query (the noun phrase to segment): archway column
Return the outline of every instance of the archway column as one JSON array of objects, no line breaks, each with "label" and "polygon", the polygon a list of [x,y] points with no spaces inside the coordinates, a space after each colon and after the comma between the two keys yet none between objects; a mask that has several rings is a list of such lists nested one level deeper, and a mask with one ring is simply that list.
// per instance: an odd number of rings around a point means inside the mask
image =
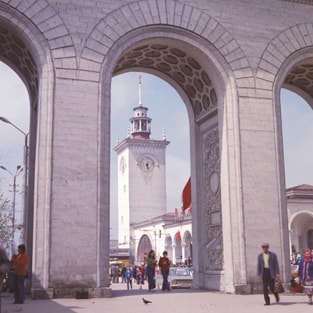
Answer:
[{"label": "archway column", "polygon": [[[256,90],[258,97],[250,97],[245,94],[239,97],[238,110],[240,141],[233,141],[233,125],[228,124],[229,128],[226,133],[224,146],[227,150],[227,154],[221,156],[222,161],[221,168],[221,190],[222,200],[225,274],[224,279],[225,290],[238,293],[247,293],[254,292],[258,287],[255,281],[257,255],[261,252],[261,242],[269,242],[271,250],[277,253],[282,277],[288,280],[289,261],[288,226],[283,175],[281,164],[279,160],[282,156],[282,152],[278,137],[279,133],[276,108],[274,99],[269,98],[267,91]],[[232,150],[236,151],[237,159],[240,163],[235,164],[232,158]],[[265,222],[265,216],[271,217]]]},{"label": "archway column", "polygon": [[[36,172],[37,186],[35,204],[33,271],[32,298],[74,296],[77,290],[86,289],[91,297],[103,297],[111,295],[108,276],[106,271],[109,261],[109,228],[109,166],[104,160],[102,147],[105,142],[109,142],[109,126],[100,125],[100,120],[98,106],[99,97],[98,82],[87,82],[76,80],[69,80],[57,79],[55,86],[55,106],[53,116],[49,117],[53,120],[53,149],[50,156],[51,160],[51,172],[46,172],[45,163],[42,159],[45,152],[44,117],[40,116],[40,135],[38,139],[38,160]],[[102,126],[105,135],[100,144],[98,140],[99,130]],[[49,202],[49,193],[54,201]],[[83,252],[82,258],[76,257]],[[42,193],[44,187],[49,189]],[[52,182],[48,186],[45,182]],[[86,110],[88,106],[88,115]]]}]

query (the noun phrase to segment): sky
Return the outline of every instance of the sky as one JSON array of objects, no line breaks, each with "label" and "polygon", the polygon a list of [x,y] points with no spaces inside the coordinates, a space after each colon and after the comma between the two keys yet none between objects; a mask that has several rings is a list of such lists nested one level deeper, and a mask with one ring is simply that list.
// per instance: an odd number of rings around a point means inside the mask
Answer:
[{"label": "sky", "polygon": [[[164,81],[153,75],[142,73],[131,72],[114,77],[112,81],[111,132],[111,237],[116,237],[117,213],[117,156],[113,149],[117,142],[126,138],[128,128],[130,124],[129,120],[133,115],[133,108],[139,104],[138,77],[142,75],[142,104],[148,108],[148,116],[152,118],[151,127],[151,138],[161,140],[165,129],[167,140],[171,141],[166,150],[167,202],[167,211],[172,212],[181,206],[181,193],[190,175],[190,168],[189,125],[187,111],[183,102],[175,90]],[[313,185],[313,164],[312,160],[313,146],[313,110],[302,98],[287,90],[281,90],[284,145],[286,188],[302,184],[308,184]],[[17,75],[8,67],[0,61],[0,115],[6,118],[27,133],[29,128],[29,100],[26,88]],[[8,124],[0,121],[0,165],[4,166],[14,174],[18,165],[23,165],[23,157],[24,135]],[[13,180],[12,176],[0,168],[0,189],[8,199],[12,200],[12,186]],[[22,203],[21,194],[17,193],[16,209],[17,217]],[[21,192],[23,182],[23,175],[16,178]]]}]

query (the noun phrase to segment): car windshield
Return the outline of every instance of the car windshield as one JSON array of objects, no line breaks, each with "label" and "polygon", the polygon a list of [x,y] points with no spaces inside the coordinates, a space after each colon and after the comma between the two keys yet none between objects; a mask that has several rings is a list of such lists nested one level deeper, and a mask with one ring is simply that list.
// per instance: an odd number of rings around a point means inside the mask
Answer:
[{"label": "car windshield", "polygon": [[171,268],[170,273],[170,275],[181,276],[189,276],[191,275],[188,269],[184,268]]}]

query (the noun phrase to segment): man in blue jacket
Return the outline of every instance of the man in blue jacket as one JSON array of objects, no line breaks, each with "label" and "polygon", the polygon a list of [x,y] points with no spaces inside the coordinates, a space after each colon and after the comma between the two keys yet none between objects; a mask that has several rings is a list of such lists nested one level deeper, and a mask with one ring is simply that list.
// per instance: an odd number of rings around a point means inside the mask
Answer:
[{"label": "man in blue jacket", "polygon": [[270,299],[268,289],[268,286],[274,295],[276,299],[276,302],[279,302],[279,294],[274,292],[275,278],[279,278],[279,267],[277,257],[275,253],[269,251],[269,243],[263,243],[262,246],[263,252],[258,255],[257,270],[257,277],[262,278],[263,286],[263,292],[265,301],[265,305],[270,305]]}]

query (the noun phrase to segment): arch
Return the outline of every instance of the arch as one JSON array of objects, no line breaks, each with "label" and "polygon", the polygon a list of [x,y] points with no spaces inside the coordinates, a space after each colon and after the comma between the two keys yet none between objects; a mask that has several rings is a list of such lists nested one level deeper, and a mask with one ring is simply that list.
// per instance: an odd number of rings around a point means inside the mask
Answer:
[{"label": "arch", "polygon": [[172,251],[173,244],[172,239],[170,235],[166,235],[164,241],[164,251],[165,249],[168,253],[168,257],[171,261],[173,258],[173,249]]},{"label": "arch", "polygon": [[[25,0],[17,5],[13,5],[0,3],[0,7],[1,15],[10,21],[14,20],[14,24],[20,28],[20,33],[26,36],[32,36],[32,32],[37,32],[39,37],[45,42],[37,45],[40,46],[48,43],[49,47],[51,50],[51,55],[47,62],[55,61],[55,69],[58,73],[59,76],[68,77],[72,68],[70,59],[76,59],[76,54],[72,38],[70,35],[66,25],[60,16],[58,11],[45,0],[37,1]],[[24,23],[27,23],[27,27],[23,28]],[[32,52],[36,54],[36,48]]]},{"label": "arch", "polygon": [[143,235],[140,239],[138,244],[137,255],[137,261],[141,263],[140,264],[144,263],[148,254],[151,249],[152,251],[152,244],[150,238],[147,236],[149,235]]},{"label": "arch", "polygon": [[183,237],[183,261],[184,261],[186,265],[191,266],[192,262],[192,236],[190,232],[188,230],[184,232]]},{"label": "arch", "polygon": [[307,54],[307,59],[312,58],[312,54],[306,48],[312,49],[313,41],[313,37],[312,33],[313,25],[312,23],[304,23],[295,25],[283,31],[270,41],[263,53],[258,64],[257,81],[257,85],[261,88],[271,90],[272,85],[271,83],[285,65],[286,61],[293,64],[285,74],[285,76],[281,82],[281,84],[284,88],[292,90],[302,96],[311,106],[313,109],[313,91],[312,84],[313,84],[312,73],[313,65],[307,66],[290,61],[293,59],[299,58],[299,54],[303,58],[303,54]]},{"label": "arch", "polygon": [[[256,75],[256,87],[261,90],[268,90],[268,99],[273,111],[273,128],[275,144],[276,154],[278,185],[278,201],[277,206],[282,208],[278,215],[282,225],[288,225],[288,216],[284,213],[287,209],[285,174],[281,112],[280,92],[281,88],[289,89],[297,93],[306,99],[312,107],[312,99],[306,84],[301,85],[297,84],[297,80],[303,73],[303,64],[308,60],[312,59],[312,38],[309,31],[312,27],[312,24],[307,23],[296,25],[284,30],[269,42],[260,59]],[[283,247],[281,256],[285,275],[289,275],[290,270],[290,261],[289,256],[291,247],[289,247],[287,229],[281,228],[280,233],[283,242],[282,247]]]},{"label": "arch", "polygon": [[[54,83],[54,75],[49,44],[40,31],[27,16],[21,6],[14,8],[6,4],[0,3],[0,29],[1,43],[0,58],[12,68],[24,82],[29,93],[30,101],[30,126],[28,147],[29,151],[27,198],[24,221],[24,232],[25,242],[29,256],[29,269],[32,273],[32,281],[27,286],[33,290],[48,288],[49,246],[49,220],[45,217],[49,216],[50,206],[50,182],[45,179],[50,176],[51,166],[51,156],[53,120],[52,116],[53,108],[53,95],[45,91],[51,90]],[[46,164],[43,168],[39,166],[38,159],[45,160]],[[40,119],[38,116],[40,106]],[[43,253],[38,253],[39,249]]]},{"label": "arch", "polygon": [[288,228],[290,231],[292,224],[296,221],[297,217],[298,219],[299,217],[304,215],[313,217],[313,212],[308,210],[301,210],[291,215],[288,222]]},{"label": "arch", "polygon": [[[191,130],[191,141],[195,142],[194,150],[202,149],[201,144],[197,139],[202,131],[210,131],[206,143],[216,136],[220,139],[207,144],[207,153],[214,149],[213,144],[222,151],[221,159],[225,161],[221,164],[214,162],[217,170],[220,166],[220,171],[216,171],[214,177],[219,176],[223,187],[223,197],[216,197],[216,201],[222,201],[224,206],[218,205],[220,211],[223,207],[224,220],[218,219],[223,225],[223,229],[235,228],[240,234],[243,230],[243,216],[240,211],[242,199],[240,172],[240,154],[238,149],[228,149],[228,142],[232,141],[231,146],[238,146],[240,141],[237,99],[237,89],[242,90],[246,94],[247,90],[246,81],[250,78],[251,91],[255,86],[255,82],[249,62],[234,37],[213,18],[195,8],[169,0],[165,10],[163,1],[156,1],[155,5],[148,1],[140,1],[125,5],[106,16],[94,29],[87,40],[82,52],[80,60],[81,69],[98,68],[100,63],[107,73],[101,74],[102,103],[109,103],[110,76],[114,71],[121,57],[127,52],[131,52],[130,46],[136,49],[153,37],[158,38],[167,38],[180,40],[185,48],[189,45],[192,54],[198,53],[204,57],[196,57],[199,63],[206,62],[209,69],[216,74],[215,80],[220,82],[213,85],[218,98],[219,93],[226,96],[217,100],[217,107],[220,102],[220,112],[218,116],[221,127],[216,133],[213,129],[205,130],[205,123],[209,124],[210,114],[200,106],[198,99],[190,100],[190,94],[194,90],[186,90],[173,79],[163,73],[160,69],[156,70],[149,68],[149,73],[157,75],[164,79],[176,89],[186,104],[189,115]],[[223,256],[221,248],[223,244],[215,244],[214,248],[219,249],[218,256],[230,262],[229,267],[233,267],[232,259],[236,259],[241,270],[245,272],[245,248],[243,242],[231,240],[233,237],[228,234],[224,242],[235,244],[236,248],[227,250],[232,256]],[[207,173],[203,177],[203,170],[195,165],[191,177],[192,181],[193,199],[195,199],[196,190],[195,186],[209,186]],[[104,122],[106,114],[109,114],[109,107],[101,106],[101,127],[106,132],[101,143],[109,142],[108,133],[108,121]],[[200,220],[206,223],[211,223],[210,218],[205,217],[212,209],[207,208],[205,213],[193,212],[193,220]],[[202,200],[198,199],[193,201],[194,205],[202,208],[209,205],[209,199]],[[224,110],[232,112],[232,117],[226,121],[222,118]],[[234,274],[232,270],[227,274],[226,285],[228,280],[233,281]],[[201,272],[207,272],[208,264],[200,264]],[[231,251],[241,251],[240,258],[236,258]],[[242,284],[247,278],[242,276],[237,284]],[[191,163],[196,164],[195,156],[191,155]],[[226,164],[234,159],[232,169]],[[205,190],[204,194],[212,197],[210,190]],[[102,156],[105,160],[109,160],[108,155],[104,152]],[[147,39],[136,42],[136,36]],[[146,67],[142,65],[136,69],[141,71]],[[215,236],[214,232],[209,232],[207,237]],[[212,164],[206,163],[202,166],[209,168]],[[210,242],[211,239],[204,239],[199,231],[199,237]],[[200,241],[194,236],[195,242],[200,245]],[[194,261],[203,262],[203,258]],[[219,235],[219,242],[224,239]],[[101,173],[101,177],[109,173]],[[205,99],[202,103],[209,103]],[[194,113],[198,118],[194,120]],[[220,271],[219,276],[225,274]],[[220,187],[218,195],[222,192]],[[218,146],[219,141],[223,146]],[[175,48],[181,48],[180,44]],[[220,283],[214,282],[215,286]]]},{"label": "arch", "polygon": [[289,228],[290,240],[291,250],[294,249],[298,252],[302,252],[304,249],[308,248],[313,249],[312,243],[313,221],[313,212],[309,210],[300,210],[290,216],[289,224]]},{"label": "arch", "polygon": [[[206,246],[211,240],[212,236],[216,236],[216,232],[218,228],[218,242],[207,251],[211,256],[207,258],[199,258],[195,254],[193,262],[200,262],[200,270],[204,276],[210,266],[215,270],[216,266],[208,265],[213,261],[223,265],[223,243],[229,244],[232,238],[228,232],[223,238],[223,230],[234,228],[241,233],[243,225],[241,210],[241,187],[240,175],[236,174],[240,169],[239,149],[232,150],[230,155],[226,144],[239,145],[239,131],[237,113],[238,109],[235,79],[231,69],[221,54],[207,41],[188,31],[171,26],[148,26],[130,32],[118,40],[107,53],[103,62],[103,70],[101,74],[101,116],[100,127],[103,131],[102,144],[109,141],[109,117],[111,76],[128,70],[152,73],[162,78],[174,87],[182,98],[186,106],[189,118],[192,147],[191,161],[192,167],[191,174],[193,205],[200,209],[193,211],[193,221],[200,224],[193,228],[193,238],[195,245]],[[124,56],[132,57],[132,53],[137,53],[137,47],[142,52],[147,46],[153,48],[159,44],[167,45],[168,49],[176,48],[194,59],[209,76],[216,94],[216,106],[207,109],[201,108],[198,113],[193,101],[198,95],[198,90],[193,98],[187,87],[179,83],[172,74],[174,66],[169,65],[170,70],[166,71],[143,64],[138,64],[134,67],[124,66]],[[224,186],[223,191],[220,187],[212,192],[210,188],[209,179],[212,169],[221,182],[218,186]],[[232,117],[225,122],[224,113],[227,109],[233,112]],[[103,154],[101,159],[109,161],[109,152],[99,148]],[[235,245],[240,245],[240,252],[245,250],[244,243],[236,240]],[[245,266],[245,258],[243,253],[240,260],[239,267]],[[232,280],[233,274],[231,269],[227,274],[227,279]],[[220,288],[220,281],[214,280],[214,288]],[[227,260],[235,258],[230,249],[226,252],[232,254]],[[214,229],[210,226],[214,219],[217,224]],[[196,186],[201,186],[205,189],[197,192]],[[226,162],[234,162],[235,166],[229,167]],[[206,195],[205,199],[199,196],[201,192]],[[213,155],[214,159],[207,159],[207,155]],[[207,279],[198,284],[207,283],[211,279]],[[216,206],[212,206],[209,202],[217,202]],[[230,180],[236,181],[236,184],[229,184]],[[224,275],[220,270],[217,276]],[[154,50],[144,52],[153,54]],[[200,235],[203,231],[207,236]],[[214,210],[220,212],[215,215]],[[219,163],[222,158],[224,163]],[[231,262],[229,268],[233,267]],[[101,177],[106,177],[102,173]]]},{"label": "arch", "polygon": [[213,18],[194,7],[171,0],[166,1],[166,9],[164,6],[164,1],[156,0],[157,5],[149,0],[133,2],[113,11],[98,23],[90,34],[82,51],[80,62],[80,67],[83,69],[98,68],[103,62],[105,57],[116,41],[118,41],[129,32],[150,25],[162,25],[171,26],[188,30],[193,33],[197,34],[215,47],[223,56],[234,72],[245,69],[246,76],[252,76],[249,63],[243,51],[231,33]]}]

